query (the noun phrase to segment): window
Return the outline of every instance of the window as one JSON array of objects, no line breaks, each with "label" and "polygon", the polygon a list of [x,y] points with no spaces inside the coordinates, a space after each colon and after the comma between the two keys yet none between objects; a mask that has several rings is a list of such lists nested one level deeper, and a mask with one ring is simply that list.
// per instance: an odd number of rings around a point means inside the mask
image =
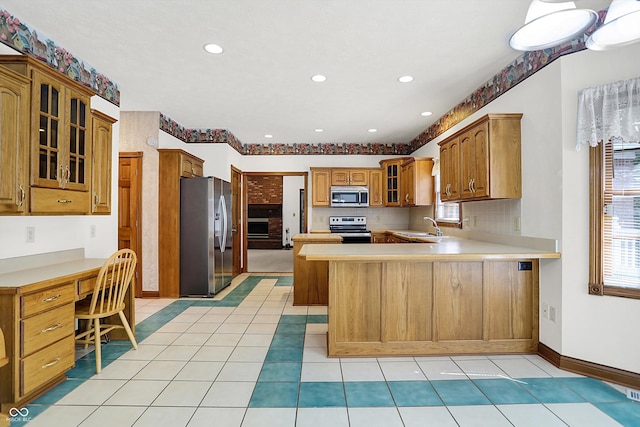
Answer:
[{"label": "window", "polygon": [[442,202],[440,196],[440,175],[438,174],[434,176],[434,183],[436,191],[435,218],[439,225],[440,226],[461,227],[462,222],[461,219],[461,214],[460,203],[456,202]]},{"label": "window", "polygon": [[591,225],[590,248],[591,252],[589,286],[591,294],[620,296],[640,299],[640,143],[626,143],[619,139],[605,143],[601,143],[590,149],[591,188],[590,207],[590,219]]}]

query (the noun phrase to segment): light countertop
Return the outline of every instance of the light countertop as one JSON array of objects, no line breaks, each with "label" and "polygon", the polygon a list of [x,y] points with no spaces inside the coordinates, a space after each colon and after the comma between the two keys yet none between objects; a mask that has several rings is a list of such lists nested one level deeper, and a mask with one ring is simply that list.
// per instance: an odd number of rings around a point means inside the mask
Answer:
[{"label": "light countertop", "polygon": [[548,251],[453,237],[442,238],[438,243],[418,243],[344,244],[308,244],[303,247],[299,254],[309,260],[317,261],[348,260],[371,261],[402,261],[473,260],[500,259],[549,258],[560,258],[560,252]]},{"label": "light countertop", "polygon": [[0,288],[14,288],[46,281],[53,279],[62,278],[97,269],[103,265],[106,259],[94,258],[82,258],[80,259],[72,260],[53,264],[23,269],[11,272],[0,274]]}]

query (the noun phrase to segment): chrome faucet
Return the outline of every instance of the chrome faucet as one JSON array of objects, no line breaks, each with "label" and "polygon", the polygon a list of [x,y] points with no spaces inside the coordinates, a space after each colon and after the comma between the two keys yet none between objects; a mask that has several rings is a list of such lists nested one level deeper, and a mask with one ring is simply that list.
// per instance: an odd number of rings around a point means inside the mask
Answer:
[{"label": "chrome faucet", "polygon": [[433,218],[426,216],[424,218],[423,216],[423,221],[427,221],[427,220],[432,222],[434,226],[436,232],[436,236],[443,236],[443,234],[437,223]]}]

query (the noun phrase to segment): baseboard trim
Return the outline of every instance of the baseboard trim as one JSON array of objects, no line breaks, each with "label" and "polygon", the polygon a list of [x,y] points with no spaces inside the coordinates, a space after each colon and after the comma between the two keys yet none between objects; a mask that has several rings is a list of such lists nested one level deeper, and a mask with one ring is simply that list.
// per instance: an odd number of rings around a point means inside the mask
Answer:
[{"label": "baseboard trim", "polygon": [[143,289],[142,294],[142,298],[160,298],[159,291],[144,291]]},{"label": "baseboard trim", "polygon": [[635,389],[640,389],[640,374],[616,368],[562,355],[544,344],[539,342],[538,349],[538,354],[556,367],[579,374],[603,380]]}]

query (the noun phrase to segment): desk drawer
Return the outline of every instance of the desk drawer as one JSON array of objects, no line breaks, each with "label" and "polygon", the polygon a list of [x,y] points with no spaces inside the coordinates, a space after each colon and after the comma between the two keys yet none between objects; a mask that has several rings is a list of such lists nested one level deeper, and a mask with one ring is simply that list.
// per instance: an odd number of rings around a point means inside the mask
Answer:
[{"label": "desk drawer", "polygon": [[81,300],[93,293],[97,279],[97,276],[89,277],[89,278],[78,280],[78,300]]},{"label": "desk drawer", "polygon": [[69,282],[69,283],[51,288],[46,289],[42,291],[26,295],[21,298],[21,317],[25,318],[31,315],[66,304],[73,303],[75,300],[75,289],[74,282]]},{"label": "desk drawer", "polygon": [[67,304],[60,307],[40,314],[21,321],[21,335],[22,339],[21,354],[23,357],[33,353],[61,339],[66,336],[74,334],[75,325],[74,320],[74,304]]},{"label": "desk drawer", "polygon": [[75,336],[71,335],[48,347],[46,347],[36,353],[21,360],[20,372],[21,374],[21,395],[25,395],[33,391],[42,385],[62,374],[74,365],[75,352],[74,337]]}]

